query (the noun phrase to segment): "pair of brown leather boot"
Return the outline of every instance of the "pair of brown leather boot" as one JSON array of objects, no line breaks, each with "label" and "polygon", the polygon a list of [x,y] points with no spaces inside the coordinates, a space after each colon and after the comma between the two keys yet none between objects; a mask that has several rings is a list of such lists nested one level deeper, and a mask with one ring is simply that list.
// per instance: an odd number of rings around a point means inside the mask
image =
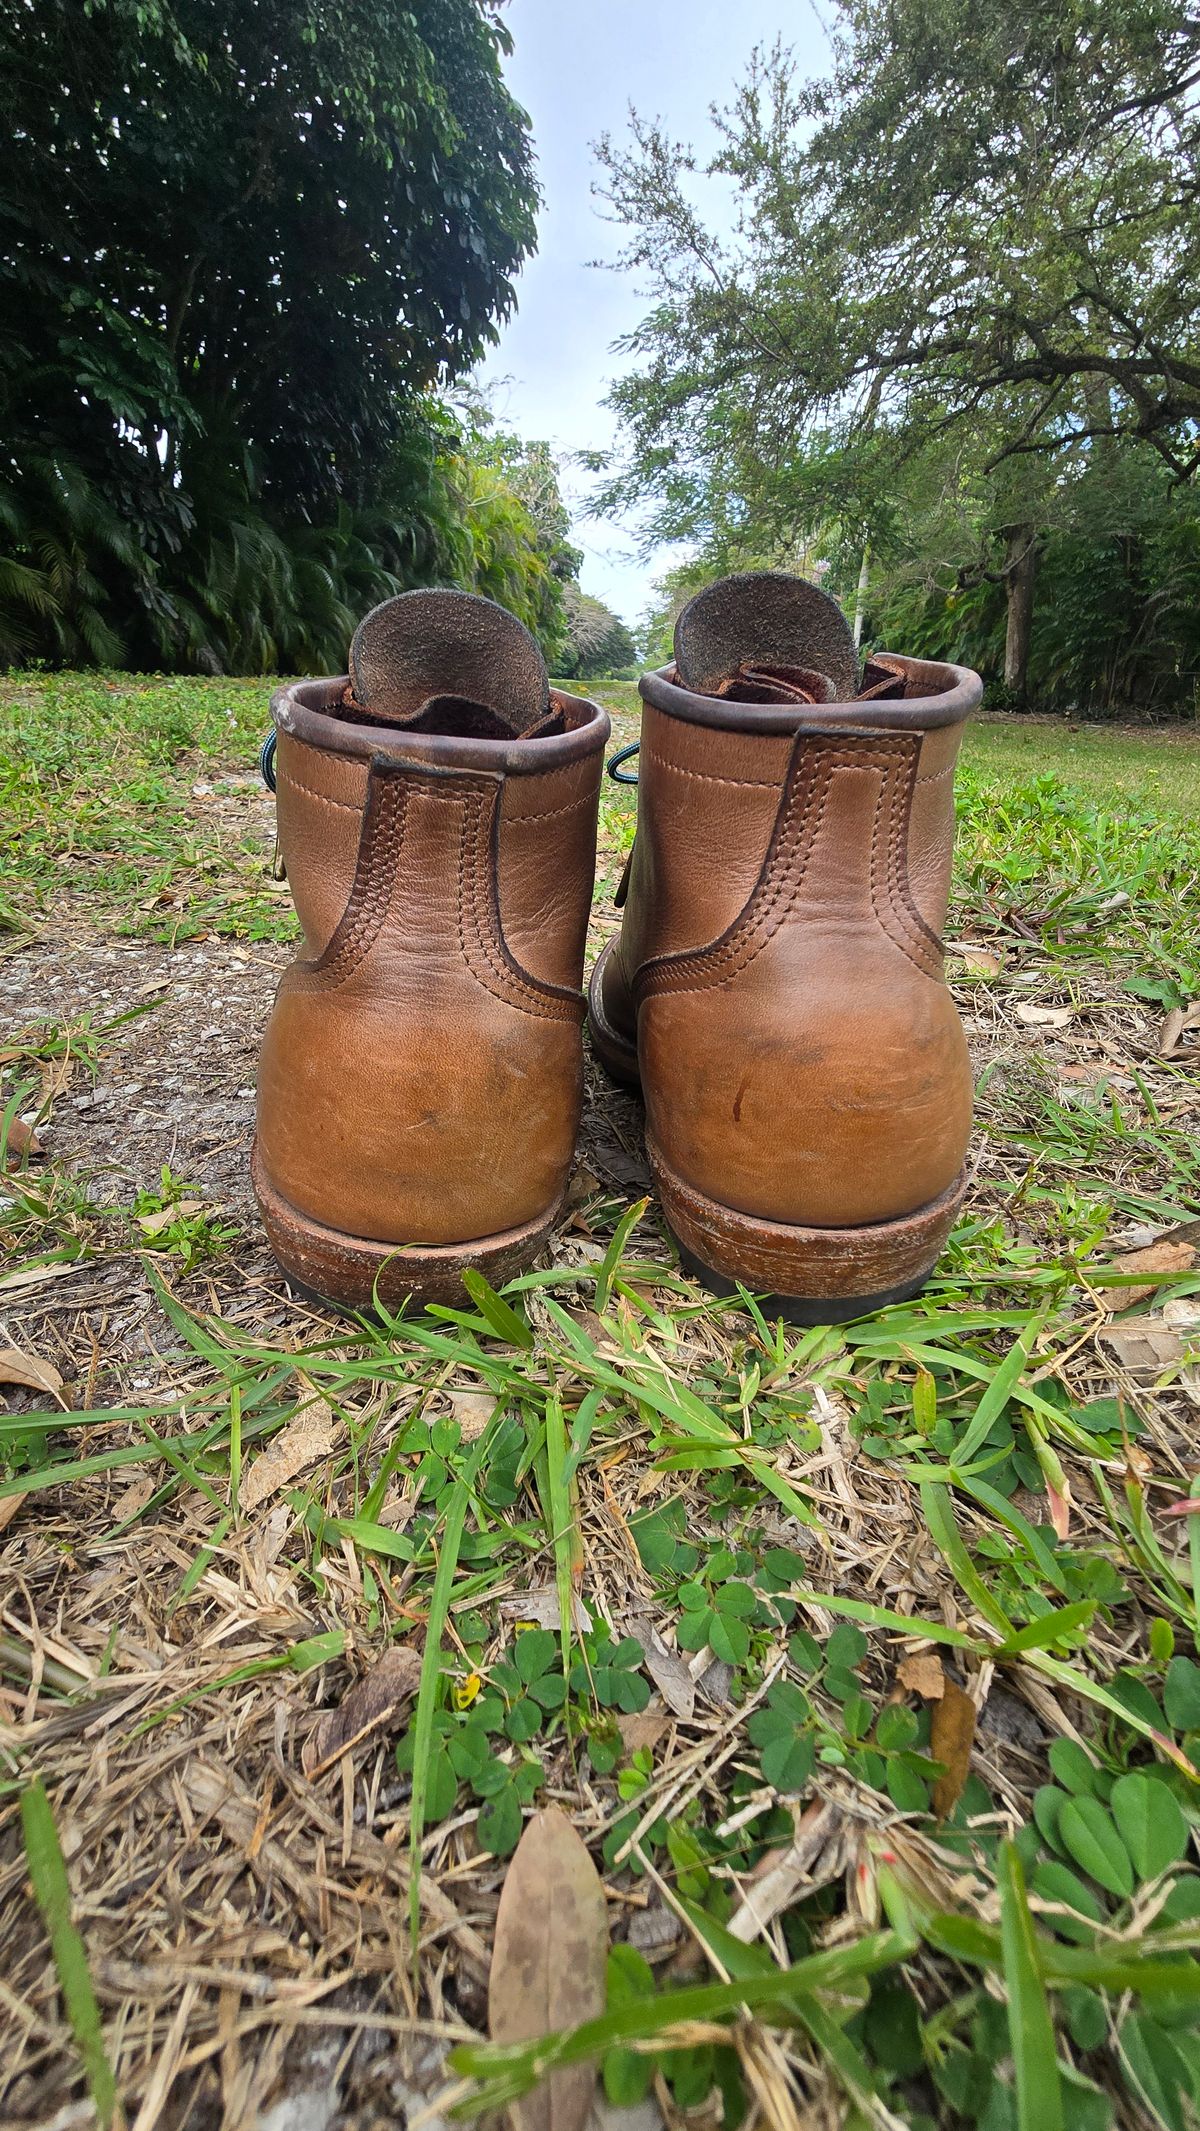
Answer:
[{"label": "pair of brown leather boot", "polygon": [[[637,835],[620,892],[624,923],[593,971],[589,1014],[593,1044],[610,1071],[644,1090],[648,1152],[665,1213],[687,1265],[719,1292],[740,1283],[802,1322],[836,1321],[913,1293],[936,1261],[962,1196],[972,1097],[967,1047],[940,968],[953,830],[953,762],[982,684],[962,668],[880,656],[862,674],[838,606],[803,580],[771,573],[726,579],[697,596],[678,619],[675,666],[644,676]],[[298,683],[276,694],[279,842],[306,940],[283,978],[263,1045],[253,1179],[273,1249],[290,1280],[343,1306],[457,1298],[468,1266],[496,1284],[529,1266],[562,1209],[582,1103],[583,949],[593,884],[598,795],[609,717],[595,704],[551,690],[534,640],[501,608],[457,591],[406,593],[368,615],[351,646],[352,678]]]}]

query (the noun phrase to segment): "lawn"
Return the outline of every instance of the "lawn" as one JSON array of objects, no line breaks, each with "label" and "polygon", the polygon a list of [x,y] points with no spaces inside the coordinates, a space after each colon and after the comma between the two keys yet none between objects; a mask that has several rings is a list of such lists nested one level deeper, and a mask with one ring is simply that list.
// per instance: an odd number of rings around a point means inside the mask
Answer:
[{"label": "lawn", "polygon": [[[7,2121],[76,2123],[87,2087],[145,2125],[250,2121],[283,2099],[282,2131],[331,2088],[346,2124],[419,2111],[451,2081],[500,2078],[481,2043],[497,1897],[530,1811],[557,1803],[604,1874],[610,1939],[608,2024],[593,2038],[608,2096],[699,2127],[753,2099],[770,2125],[1185,2127],[1200,2086],[1200,1888],[1193,1833],[1200,1820],[1200,1459],[1200,1106],[1199,745],[1176,735],[982,720],[965,749],[949,967],[977,1067],[976,1176],[945,1262],[920,1299],[851,1326],[796,1333],[684,1279],[648,1195],[637,1103],[591,1066],[572,1210],[542,1269],[472,1309],[359,1328],[292,1300],[263,1247],[246,1178],[256,1046],[293,927],[286,887],[271,878],[272,808],[255,772],[267,684],[67,675],[0,681],[0,1103],[12,1166],[0,1230],[0,1878]],[[593,947],[606,937],[635,795],[606,786]],[[622,738],[637,729],[633,686],[604,685]],[[47,1939],[65,1861],[73,1918]],[[554,1884],[539,1897],[569,1930],[568,1896]],[[493,2104],[515,2091],[501,2082],[463,2090]]]}]

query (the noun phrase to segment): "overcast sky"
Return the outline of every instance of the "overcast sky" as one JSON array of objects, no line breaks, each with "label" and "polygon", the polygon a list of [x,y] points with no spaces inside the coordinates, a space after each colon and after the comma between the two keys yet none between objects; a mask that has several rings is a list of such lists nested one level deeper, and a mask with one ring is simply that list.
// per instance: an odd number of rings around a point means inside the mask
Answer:
[{"label": "overcast sky", "polygon": [[[598,170],[591,143],[604,131],[623,137],[631,103],[643,117],[661,117],[672,136],[700,147],[711,141],[708,106],[725,102],[755,45],[783,36],[808,74],[824,72],[829,54],[813,0],[511,0],[505,15],[516,48],[505,69],[512,92],[531,117],[544,203],[539,216],[539,248],[518,281],[519,310],[481,371],[499,421],[528,438],[546,438],[561,455],[608,443],[613,420],[601,403],[622,362],[609,351],[614,338],[637,323],[647,306],[632,278],[588,266],[589,259],[616,257],[622,239],[591,192]],[[631,535],[617,523],[578,516],[589,485],[587,475],[567,467],[563,487],[576,516],[573,537],[585,552],[581,583],[632,623],[644,609],[650,578],[672,559],[664,550],[649,566],[638,560]]]}]

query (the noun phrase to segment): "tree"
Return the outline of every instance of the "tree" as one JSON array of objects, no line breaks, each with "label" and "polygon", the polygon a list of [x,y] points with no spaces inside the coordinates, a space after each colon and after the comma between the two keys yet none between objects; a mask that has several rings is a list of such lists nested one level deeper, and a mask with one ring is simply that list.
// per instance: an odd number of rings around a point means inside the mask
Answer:
[{"label": "tree", "polygon": [[859,550],[888,544],[901,469],[922,452],[969,456],[977,484],[990,483],[988,528],[1009,600],[1011,677],[1019,680],[1047,502],[1065,465],[1113,440],[1143,444],[1181,481],[1200,471],[1200,13],[1168,0],[843,0],[832,79],[804,88],[784,54],[757,55],[719,126],[719,147],[704,173],[735,183],[741,200],[734,238],[720,244],[693,202],[698,159],[656,127],[635,121],[631,147],[600,146],[615,216],[633,233],[623,263],[651,274],[655,304],[625,347],[640,363],[613,391],[627,449],[607,500],[648,499],[659,537],[786,542],[834,517],[851,529]]},{"label": "tree", "polygon": [[566,587],[565,599],[568,628],[568,644],[560,664],[563,677],[586,680],[619,675],[629,670],[636,671],[637,648],[628,627],[603,603],[573,583]]},{"label": "tree", "polygon": [[[345,511],[388,521],[375,575],[412,580],[444,556],[448,489],[436,470],[446,435],[426,396],[474,363],[513,303],[513,273],[534,242],[534,187],[527,122],[506,91],[499,66],[508,38],[489,0],[231,0],[0,0],[0,117],[9,145],[0,200],[0,524],[7,528],[6,592],[53,651],[85,648],[186,661],[200,655],[193,624],[206,601],[189,596],[218,549],[265,528],[289,553],[306,528],[330,528]],[[47,527],[62,565],[40,570],[37,550]],[[202,641],[219,664],[229,649],[218,628]]]}]

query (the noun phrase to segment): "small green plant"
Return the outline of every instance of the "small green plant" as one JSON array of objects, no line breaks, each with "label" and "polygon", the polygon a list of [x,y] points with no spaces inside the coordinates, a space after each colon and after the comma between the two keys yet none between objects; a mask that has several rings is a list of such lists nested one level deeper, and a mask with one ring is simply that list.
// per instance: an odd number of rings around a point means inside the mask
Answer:
[{"label": "small green plant", "polygon": [[221,1255],[238,1238],[239,1230],[206,1206],[193,1188],[164,1165],[161,1171],[159,1190],[138,1192],[132,1213],[151,1248],[177,1257],[184,1274],[205,1261]]}]

